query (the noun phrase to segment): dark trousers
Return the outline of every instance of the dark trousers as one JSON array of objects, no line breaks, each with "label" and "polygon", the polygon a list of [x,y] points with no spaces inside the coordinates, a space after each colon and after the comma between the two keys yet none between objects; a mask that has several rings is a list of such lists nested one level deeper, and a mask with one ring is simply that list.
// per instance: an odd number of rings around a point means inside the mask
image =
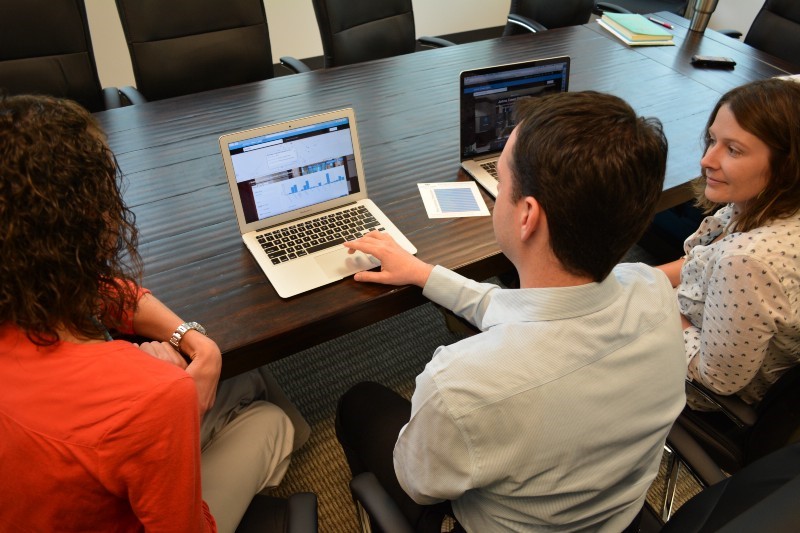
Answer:
[{"label": "dark trousers", "polygon": [[363,382],[355,385],[342,396],[337,407],[336,420],[336,434],[345,454],[353,477],[364,471],[372,472],[409,521],[416,532],[439,532],[442,520],[445,515],[451,514],[450,501],[430,506],[417,504],[407,495],[398,482],[393,465],[393,450],[401,428],[410,420],[411,406],[409,401],[382,385],[372,382]]}]

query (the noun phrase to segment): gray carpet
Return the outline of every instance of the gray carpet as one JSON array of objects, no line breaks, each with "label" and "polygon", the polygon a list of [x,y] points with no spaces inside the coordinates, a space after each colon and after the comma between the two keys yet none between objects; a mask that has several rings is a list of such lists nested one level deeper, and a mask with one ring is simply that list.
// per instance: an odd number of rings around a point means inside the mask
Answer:
[{"label": "gray carpet", "polygon": [[[295,456],[284,480],[273,494],[283,496],[302,491],[315,491],[319,500],[319,528],[321,532],[338,533],[354,533],[359,531],[359,524],[348,488],[349,472],[344,456],[337,443],[333,426],[335,407],[339,397],[352,385],[360,381],[370,380],[382,383],[409,398],[414,388],[414,379],[422,370],[438,346],[455,342],[461,338],[446,328],[441,313],[429,303],[417,308],[273,363],[270,368],[290,399],[295,403],[312,427],[312,434],[308,442]],[[689,476],[681,476],[676,500],[681,503],[699,489]],[[648,262],[650,258],[640,249],[634,248],[625,260]],[[657,503],[663,480],[657,479],[647,500]]]},{"label": "gray carpet", "polygon": [[286,477],[274,494],[285,495],[301,491],[313,491],[318,495],[320,531],[348,533],[359,531],[359,527],[348,486],[349,470],[335,436],[333,424],[335,407],[340,396],[353,384],[367,380],[379,382],[410,398],[414,385],[414,379],[422,370],[438,346],[455,342],[460,338],[446,329],[441,313],[430,303],[273,363],[270,368],[286,393],[304,415],[313,429],[308,443],[295,455]]}]

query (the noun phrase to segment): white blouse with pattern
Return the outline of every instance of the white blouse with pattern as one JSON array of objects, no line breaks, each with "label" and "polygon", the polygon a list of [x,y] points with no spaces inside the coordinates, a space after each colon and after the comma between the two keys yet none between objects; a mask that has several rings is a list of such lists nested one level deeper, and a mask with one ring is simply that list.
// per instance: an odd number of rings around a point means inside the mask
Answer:
[{"label": "white blouse with pattern", "polygon": [[735,209],[730,204],[703,220],[698,230],[685,241],[686,259],[681,271],[681,281],[677,289],[679,308],[692,325],[683,332],[689,366],[688,377],[721,394],[736,394],[749,403],[756,403],[762,399],[767,389],[785,371],[800,362],[800,254],[800,212],[786,219],[780,219],[748,232],[725,233]]}]

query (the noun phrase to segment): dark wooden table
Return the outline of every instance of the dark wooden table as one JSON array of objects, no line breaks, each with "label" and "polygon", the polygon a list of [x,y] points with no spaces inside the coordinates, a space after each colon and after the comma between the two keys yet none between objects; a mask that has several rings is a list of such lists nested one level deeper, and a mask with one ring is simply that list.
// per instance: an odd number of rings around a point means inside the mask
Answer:
[{"label": "dark wooden table", "polygon": [[[684,27],[676,27],[676,47],[629,48],[615,40],[594,22],[583,26],[558,29],[534,35],[484,41],[328,70],[323,70],[109,111],[96,114],[126,177],[125,198],[136,214],[145,269],[144,285],[185,319],[203,322],[224,353],[224,378],[288,355],[424,303],[419,288],[391,288],[345,280],[288,300],[279,298],[240,240],[216,139],[224,133],[346,106],[356,109],[369,194],[418,248],[418,257],[480,280],[510,269],[510,264],[495,244],[490,217],[428,220],[415,183],[459,180],[458,137],[458,73],[463,69],[563,54],[573,57],[570,91],[593,89],[624,97],[641,114],[661,118],[671,146],[662,208],[677,204],[687,198],[685,184],[698,173],[702,131],[710,109],[722,92],[747,81],[784,73],[774,61],[725,36],[687,36]],[[734,72],[694,70],[687,59],[694,53],[733,56],[738,63]],[[484,195],[491,210],[492,199]]]}]

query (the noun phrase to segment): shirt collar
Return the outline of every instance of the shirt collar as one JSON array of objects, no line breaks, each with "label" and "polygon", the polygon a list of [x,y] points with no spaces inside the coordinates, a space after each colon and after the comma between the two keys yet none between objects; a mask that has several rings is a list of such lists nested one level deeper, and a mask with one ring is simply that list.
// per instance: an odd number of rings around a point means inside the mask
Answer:
[{"label": "shirt collar", "polygon": [[572,287],[517,289],[500,289],[493,297],[481,322],[484,329],[503,323],[548,321],[573,318],[594,313],[605,308],[618,298],[622,290],[622,286],[613,271],[605,280]]}]

